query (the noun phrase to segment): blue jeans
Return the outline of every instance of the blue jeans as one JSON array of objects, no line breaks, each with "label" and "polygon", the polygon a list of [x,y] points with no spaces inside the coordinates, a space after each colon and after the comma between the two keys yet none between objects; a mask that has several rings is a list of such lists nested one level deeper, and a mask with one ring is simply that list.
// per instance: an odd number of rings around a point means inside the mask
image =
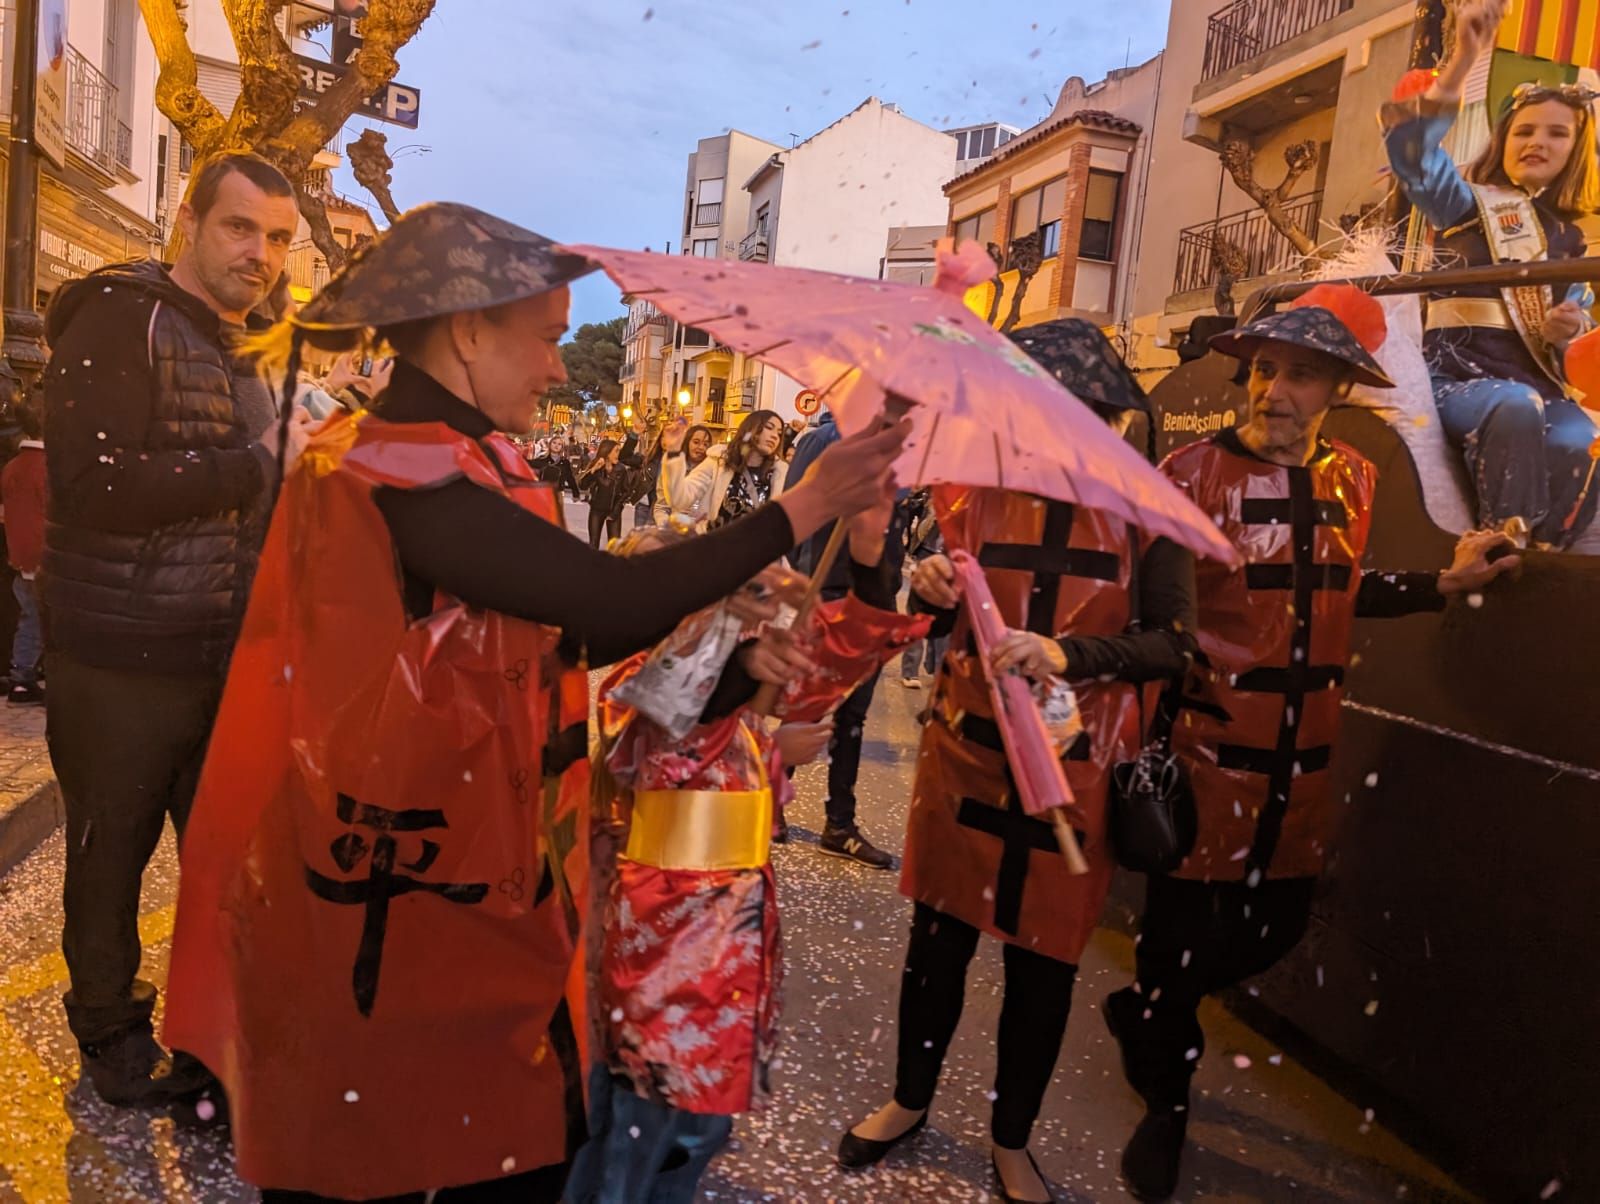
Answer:
[{"label": "blue jeans", "polygon": [[1594,516],[1599,491],[1591,481],[1589,448],[1600,432],[1584,409],[1570,401],[1545,401],[1531,386],[1512,381],[1488,378],[1462,382],[1435,377],[1433,384],[1442,426],[1452,443],[1461,449],[1477,495],[1478,520],[1483,527],[1498,526],[1514,516],[1527,520],[1536,541],[1565,546],[1586,528]]},{"label": "blue jeans", "polygon": [[693,1204],[704,1170],[731,1136],[732,1116],[684,1112],[637,1096],[625,1081],[614,1081],[607,1067],[597,1063],[590,1075],[590,1138],[576,1156],[566,1189],[567,1204]]},{"label": "blue jeans", "polygon": [[18,574],[13,581],[13,594],[19,606],[19,614],[12,645],[10,674],[12,685],[37,686],[39,665],[43,650],[40,615],[35,582]]},{"label": "blue jeans", "polygon": [[901,677],[906,678],[918,676],[920,661],[925,671],[931,674],[936,672],[948,644],[949,636],[927,639],[908,646],[902,655],[901,666]]}]

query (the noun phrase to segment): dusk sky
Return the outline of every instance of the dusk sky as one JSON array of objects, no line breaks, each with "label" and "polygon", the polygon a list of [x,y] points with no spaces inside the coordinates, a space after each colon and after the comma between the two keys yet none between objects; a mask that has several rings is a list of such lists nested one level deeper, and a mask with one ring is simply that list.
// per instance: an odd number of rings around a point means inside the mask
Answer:
[{"label": "dusk sky", "polygon": [[[937,129],[999,119],[1025,129],[1047,114],[1067,76],[1099,79],[1110,69],[1149,58],[1164,44],[1170,0],[799,0],[737,4],[698,0],[441,0],[416,40],[401,51],[399,80],[423,91],[419,131],[384,127],[396,159],[393,188],[401,207],[439,198],[469,202],[555,238],[623,246],[679,249],[685,159],[699,139],[735,128],[782,145],[808,137],[874,95]],[[617,291],[601,276],[575,288],[573,326],[622,313]],[[346,171],[340,185],[349,195],[364,195]]]}]

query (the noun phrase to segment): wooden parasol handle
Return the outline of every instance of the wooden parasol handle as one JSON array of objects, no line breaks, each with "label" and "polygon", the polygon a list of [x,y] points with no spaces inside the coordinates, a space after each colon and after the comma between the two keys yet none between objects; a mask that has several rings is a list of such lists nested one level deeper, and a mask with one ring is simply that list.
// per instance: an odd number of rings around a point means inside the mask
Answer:
[{"label": "wooden parasol handle", "polygon": [[1063,856],[1067,863],[1070,874],[1079,875],[1088,873],[1089,866],[1076,839],[1075,834],[1068,821],[1064,808],[1056,807],[1050,809],[1048,813]]}]

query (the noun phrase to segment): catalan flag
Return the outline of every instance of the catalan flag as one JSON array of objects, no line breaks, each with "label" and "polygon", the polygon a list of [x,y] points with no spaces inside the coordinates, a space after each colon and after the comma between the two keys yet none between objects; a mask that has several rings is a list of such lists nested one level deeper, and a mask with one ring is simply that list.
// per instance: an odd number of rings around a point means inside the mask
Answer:
[{"label": "catalan flag", "polygon": [[1501,30],[1498,45],[1501,49],[1562,64],[1600,70],[1600,0],[1512,0]]}]

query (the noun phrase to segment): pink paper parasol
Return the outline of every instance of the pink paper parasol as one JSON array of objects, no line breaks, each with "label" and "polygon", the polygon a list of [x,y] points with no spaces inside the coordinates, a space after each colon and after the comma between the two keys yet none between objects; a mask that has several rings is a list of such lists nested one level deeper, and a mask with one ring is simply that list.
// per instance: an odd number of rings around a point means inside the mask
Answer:
[{"label": "pink paper parasol", "polygon": [[1052,740],[1028,682],[1017,670],[998,675],[988,668],[992,651],[1008,633],[979,563],[965,551],[956,550],[950,556],[969,616],[977,652],[985,668],[995,720],[1005,747],[1008,764],[1025,814],[1049,819],[1054,826],[1061,850],[1073,874],[1087,873],[1088,867],[1069,824],[1069,812],[1076,814],[1075,801]]},{"label": "pink paper parasol", "polygon": [[776,368],[822,396],[846,434],[868,428],[882,413],[887,394],[914,402],[912,433],[896,469],[902,484],[953,483],[1004,487],[1097,508],[1213,559],[1237,564],[1237,554],[1212,521],[1052,377],[961,303],[965,288],[993,276],[994,264],[977,244],[965,243],[958,252],[941,244],[937,288],[761,264],[627,251],[584,245],[563,248],[599,264],[627,295],[648,298],[670,316]]}]

